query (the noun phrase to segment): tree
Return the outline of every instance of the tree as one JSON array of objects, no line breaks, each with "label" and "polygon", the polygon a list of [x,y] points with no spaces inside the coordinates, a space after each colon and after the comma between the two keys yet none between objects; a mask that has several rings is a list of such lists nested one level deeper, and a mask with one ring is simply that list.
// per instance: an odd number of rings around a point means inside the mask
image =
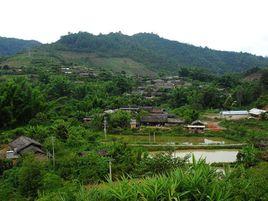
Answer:
[{"label": "tree", "polygon": [[109,84],[106,89],[109,94],[116,95],[121,95],[127,92],[130,92],[132,88],[132,84],[130,79],[125,77],[125,76],[120,75],[120,76],[115,77]]},{"label": "tree", "polygon": [[43,175],[41,183],[42,185],[41,187],[42,191],[46,191],[49,192],[54,191],[61,187],[63,183],[61,178],[56,174],[48,172],[47,173]]},{"label": "tree", "polygon": [[19,78],[6,81],[3,83],[1,83],[0,90],[0,127],[14,126],[16,124],[22,124],[27,122],[39,112],[43,110],[45,105],[44,98],[39,88],[32,85],[27,79],[23,78]]},{"label": "tree", "polygon": [[19,178],[18,176],[19,184],[19,190],[21,194],[27,197],[32,199],[36,197],[39,189],[41,189],[42,185],[42,180],[44,172],[44,167],[39,161],[35,160],[33,156],[29,156],[23,160],[23,162],[22,166],[19,171]]},{"label": "tree", "polygon": [[53,99],[54,98],[58,98],[66,96],[70,96],[72,92],[72,87],[73,89],[72,83],[66,78],[62,76],[58,76],[54,77],[52,81],[51,81],[49,85],[48,94],[49,98]]},{"label": "tree", "polygon": [[193,121],[197,120],[199,117],[199,112],[191,107],[192,106],[187,105],[185,106],[183,106],[174,110],[173,112],[180,117],[184,119],[186,123],[191,123]]},{"label": "tree", "polygon": [[62,120],[57,120],[53,123],[55,124],[52,126],[53,131],[54,131],[56,136],[60,138],[61,140],[66,141],[68,137],[68,123]]},{"label": "tree", "polygon": [[171,94],[170,101],[171,106],[174,107],[180,107],[186,105],[188,103],[188,99],[187,99],[189,94],[188,93],[188,89],[184,88],[178,88],[174,90],[173,90]]},{"label": "tree", "polygon": [[207,87],[202,88],[200,94],[201,92],[201,103],[204,109],[205,108],[221,108],[225,99],[224,93],[220,91],[213,85],[211,85]]},{"label": "tree", "polygon": [[248,167],[252,166],[256,164],[258,160],[257,156],[258,152],[257,151],[254,147],[253,145],[249,145],[251,146],[247,146],[242,149],[237,155],[237,160],[239,163],[243,163],[246,167]]},{"label": "tree", "polygon": [[112,128],[125,128],[129,126],[130,124],[131,115],[128,112],[119,110],[117,111],[116,112],[111,114],[108,121],[109,121],[109,127]]},{"label": "tree", "polygon": [[265,70],[264,70],[261,76],[261,80],[260,80],[262,85],[265,90],[268,90],[268,69],[267,69]]}]

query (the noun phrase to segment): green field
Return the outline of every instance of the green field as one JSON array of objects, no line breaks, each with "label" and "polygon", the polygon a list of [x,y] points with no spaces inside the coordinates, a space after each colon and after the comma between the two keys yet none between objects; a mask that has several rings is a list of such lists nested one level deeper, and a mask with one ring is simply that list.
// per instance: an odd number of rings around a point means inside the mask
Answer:
[{"label": "green field", "polygon": [[195,145],[197,145],[201,143],[204,143],[204,139],[220,142],[224,141],[224,144],[235,144],[238,142],[220,137],[195,137],[191,136],[187,137],[183,136],[173,136],[159,135],[161,136],[156,135],[155,137],[155,139],[153,135],[146,135],[148,136],[142,135],[110,135],[109,137],[110,139],[115,138],[121,139],[123,141],[132,144],[145,144],[149,143],[164,144],[181,144],[185,143],[187,146],[187,143]]}]

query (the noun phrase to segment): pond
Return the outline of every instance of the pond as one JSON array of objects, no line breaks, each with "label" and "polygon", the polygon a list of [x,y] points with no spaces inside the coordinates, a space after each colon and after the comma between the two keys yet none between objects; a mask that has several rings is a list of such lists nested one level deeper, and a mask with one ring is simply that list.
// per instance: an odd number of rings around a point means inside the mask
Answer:
[{"label": "pond", "polygon": [[[194,156],[196,160],[201,159],[205,159],[206,161],[206,163],[226,163],[235,162],[236,160],[236,155],[238,154],[238,150],[234,149],[225,149],[207,150],[202,150],[196,149],[198,150],[176,150],[174,153],[174,157],[183,157],[189,154],[191,155],[191,158],[189,160],[190,163],[192,160],[192,156]],[[156,152],[150,152],[153,154],[158,153]]]},{"label": "pond", "polygon": [[237,142],[220,137],[210,137],[182,136],[168,136],[164,135],[156,136],[150,135],[152,136],[136,135],[110,135],[109,138],[118,138],[124,141],[125,142],[132,144],[142,144],[142,143],[146,144],[151,143],[167,145],[177,144],[180,145],[205,145],[230,144],[236,144]]}]

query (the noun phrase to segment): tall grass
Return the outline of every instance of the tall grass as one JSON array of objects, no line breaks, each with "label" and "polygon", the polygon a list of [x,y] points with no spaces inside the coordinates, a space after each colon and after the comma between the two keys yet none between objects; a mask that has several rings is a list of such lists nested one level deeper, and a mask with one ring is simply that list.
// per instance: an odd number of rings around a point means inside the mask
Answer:
[{"label": "tall grass", "polygon": [[84,193],[78,193],[78,200],[85,201],[98,201],[102,200],[113,201],[134,201],[138,200],[143,201],[169,201],[192,200],[196,200],[200,201],[204,200],[223,201],[231,200],[231,186],[224,184],[224,182],[221,178],[223,177],[222,173],[217,173],[215,169],[208,165],[202,160],[196,161],[193,158],[193,163],[186,169],[178,169],[171,173],[163,175],[159,175],[154,177],[141,179],[142,180],[130,180],[126,178],[116,182],[108,183],[105,187],[91,189],[86,193],[88,195],[84,197]]},{"label": "tall grass", "polygon": [[70,184],[64,186],[60,189],[43,194],[40,194],[38,201],[123,201],[206,201],[216,201],[249,200],[257,200],[264,201],[268,200],[268,163],[259,164],[258,166],[248,169],[240,165],[231,169],[230,168],[226,168],[224,173],[215,171],[216,169],[208,165],[202,160],[197,161],[193,158],[193,163],[175,170],[172,172],[151,177],[146,177],[142,179],[132,179],[128,177],[124,177],[117,181],[104,183],[96,186],[92,186],[88,189],[83,186]]}]

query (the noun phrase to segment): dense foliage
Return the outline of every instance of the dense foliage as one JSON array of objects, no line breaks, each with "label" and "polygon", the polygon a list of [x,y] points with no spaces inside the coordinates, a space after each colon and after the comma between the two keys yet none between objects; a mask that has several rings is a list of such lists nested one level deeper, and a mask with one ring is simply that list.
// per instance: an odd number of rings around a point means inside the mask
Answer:
[{"label": "dense foliage", "polygon": [[11,38],[0,37],[0,56],[4,56],[13,55],[24,50],[28,48],[31,48],[39,45],[42,43],[36,42],[38,41],[28,40],[23,40],[19,39]]},{"label": "dense foliage", "polygon": [[238,53],[212,50],[208,48],[203,48],[168,40],[160,37],[158,35],[146,33],[141,33],[130,36],[124,35],[120,33],[111,33],[107,35],[100,34],[96,36],[85,32],[80,32],[75,34],[70,34],[62,37],[56,44],[57,48],[62,50],[66,50],[95,53],[105,57],[127,57],[144,64],[156,70],[171,72],[178,71],[178,67],[199,67],[208,69],[215,72],[235,72],[244,71],[250,68],[257,67],[263,67],[268,65],[268,59],[262,57],[258,57],[247,53]]},{"label": "dense foliage", "polygon": [[[171,114],[176,115],[187,123],[200,119],[206,111],[218,111],[222,109],[236,109],[256,107],[265,107],[267,103],[267,85],[266,70],[261,70],[261,78],[253,82],[242,79],[244,75],[234,74],[228,74],[221,76],[213,76],[197,69],[181,69],[180,73],[189,85],[177,87],[167,90],[163,90],[163,96],[147,99],[142,94],[132,93],[149,79],[129,77],[126,73],[114,74],[104,71],[95,76],[89,77],[83,77],[73,74],[63,74],[58,64],[39,67],[42,63],[37,64],[37,68],[27,68],[26,74],[7,74],[1,76],[0,95],[0,135],[1,153],[6,150],[8,143],[18,136],[24,135],[32,138],[40,142],[49,157],[38,157],[30,154],[20,157],[16,162],[0,158],[0,200],[143,200],[257,200],[267,200],[267,163],[259,161],[265,161],[265,143],[267,139],[267,117],[263,116],[260,120],[251,119],[236,121],[225,121],[221,124],[227,129],[218,133],[209,132],[203,135],[214,136],[222,136],[244,142],[251,143],[255,146],[248,146],[241,150],[237,162],[231,171],[224,174],[216,172],[214,168],[201,162],[191,164],[186,164],[187,158],[172,158],[172,151],[154,155],[147,152],[144,147],[132,147],[119,138],[113,137],[112,133],[123,135],[131,134],[170,135],[190,136],[188,132],[181,126],[165,130],[160,128],[130,129],[130,122],[132,118],[140,120],[141,116],[149,113],[143,110],[130,112],[117,108],[129,106],[151,106],[163,108]],[[103,134],[104,118],[108,121],[108,137]],[[112,175],[109,179],[109,165],[111,165]],[[108,181],[115,185],[104,183]],[[55,154],[54,160],[51,153]]]}]

